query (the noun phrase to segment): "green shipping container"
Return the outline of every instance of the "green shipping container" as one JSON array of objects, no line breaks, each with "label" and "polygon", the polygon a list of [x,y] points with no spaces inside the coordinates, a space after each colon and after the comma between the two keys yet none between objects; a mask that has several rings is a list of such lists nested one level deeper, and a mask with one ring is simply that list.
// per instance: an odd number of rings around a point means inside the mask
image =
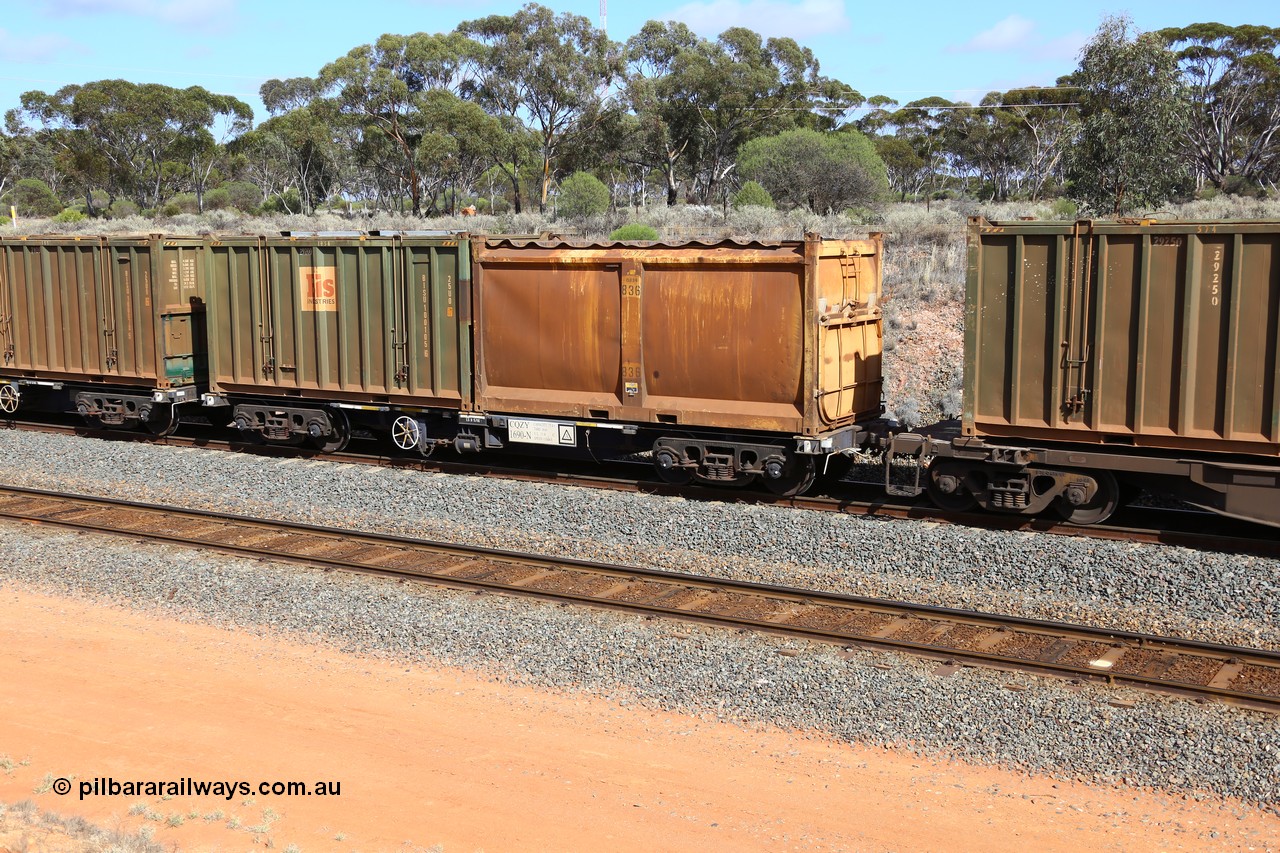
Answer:
[{"label": "green shipping container", "polygon": [[207,243],[206,260],[209,283],[210,385],[215,394],[303,400],[308,399],[458,408],[470,405],[469,257],[466,236],[361,235],[257,237],[215,238]]},{"label": "green shipping container", "polygon": [[135,237],[35,237],[0,240],[0,377],[21,381],[32,378],[63,381],[73,386],[111,386],[144,389],[169,389],[187,386],[203,387],[206,381],[203,319],[205,290],[200,255],[203,243],[197,238],[162,238],[156,235]]},{"label": "green shipping container", "polygon": [[1280,221],[989,222],[975,217],[969,231],[964,434],[1042,442],[1079,442],[1185,451],[1215,451],[1280,457]]}]

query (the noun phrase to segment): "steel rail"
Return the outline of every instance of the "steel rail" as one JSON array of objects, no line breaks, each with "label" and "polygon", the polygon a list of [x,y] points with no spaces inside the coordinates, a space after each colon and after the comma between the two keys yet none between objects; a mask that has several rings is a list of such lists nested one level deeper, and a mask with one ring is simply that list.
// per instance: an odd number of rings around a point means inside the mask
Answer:
[{"label": "steel rail", "polygon": [[425,581],[433,584],[541,598],[860,647],[884,648],[944,661],[949,668],[968,664],[1100,681],[1213,699],[1280,713],[1280,652],[843,594],[370,533],[185,508],[0,485],[0,517],[242,555]]}]

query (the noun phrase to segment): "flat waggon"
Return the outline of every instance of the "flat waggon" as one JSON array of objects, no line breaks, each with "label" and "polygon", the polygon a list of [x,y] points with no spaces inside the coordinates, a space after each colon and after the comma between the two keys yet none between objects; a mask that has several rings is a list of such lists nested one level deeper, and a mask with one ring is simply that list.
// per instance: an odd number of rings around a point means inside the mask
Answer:
[{"label": "flat waggon", "polygon": [[201,261],[203,242],[197,238],[150,237],[20,237],[0,240],[0,412],[13,413],[22,405],[75,410],[96,423],[127,428],[143,426],[162,434],[178,425],[177,405],[197,402],[207,386],[206,335],[203,321],[204,289]]},{"label": "flat waggon", "polygon": [[1051,508],[1077,524],[1102,521],[1139,488],[1165,494],[1228,515],[1280,525],[1280,222],[1186,221],[991,222],[975,217],[968,232],[964,409],[959,436],[945,441],[907,433],[891,441],[889,459],[905,454],[931,460],[921,487],[941,506],[1032,514]]}]

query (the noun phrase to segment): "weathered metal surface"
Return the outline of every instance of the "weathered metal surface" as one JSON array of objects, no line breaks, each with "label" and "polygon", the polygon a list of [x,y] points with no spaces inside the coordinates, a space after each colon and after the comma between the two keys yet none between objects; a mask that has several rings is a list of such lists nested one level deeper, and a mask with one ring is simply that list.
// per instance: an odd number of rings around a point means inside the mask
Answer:
[{"label": "weathered metal surface", "polygon": [[815,434],[879,413],[881,375],[880,240],[826,241],[813,237],[802,242],[665,246],[590,245],[474,240],[477,356],[476,407],[492,411]]},{"label": "weathered metal surface", "polygon": [[207,251],[211,334],[211,387],[214,392],[460,407],[470,396],[469,287],[468,242],[456,234],[425,237],[248,237],[210,241]]},{"label": "weathered metal surface", "polygon": [[161,238],[154,237],[37,237],[0,240],[0,376],[162,388],[203,383],[206,374],[203,321],[205,291],[200,261],[201,241],[195,238]]},{"label": "weathered metal surface", "polygon": [[989,222],[975,217],[969,230],[964,434],[981,436],[1121,444],[1141,447],[1280,455],[1280,222]]}]

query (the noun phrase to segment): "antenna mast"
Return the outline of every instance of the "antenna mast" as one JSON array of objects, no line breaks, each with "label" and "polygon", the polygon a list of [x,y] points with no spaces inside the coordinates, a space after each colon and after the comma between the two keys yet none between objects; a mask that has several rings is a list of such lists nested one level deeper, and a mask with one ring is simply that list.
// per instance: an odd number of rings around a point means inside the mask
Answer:
[{"label": "antenna mast", "polygon": [[607,0],[600,0],[599,9],[599,27],[601,31],[607,34]]}]

